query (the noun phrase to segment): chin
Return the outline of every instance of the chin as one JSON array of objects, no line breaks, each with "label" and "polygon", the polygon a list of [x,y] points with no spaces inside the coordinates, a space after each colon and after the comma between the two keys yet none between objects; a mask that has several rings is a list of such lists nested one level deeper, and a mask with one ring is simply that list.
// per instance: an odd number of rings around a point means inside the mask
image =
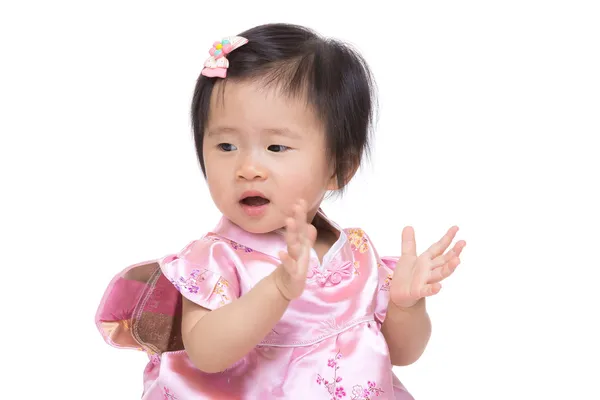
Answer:
[{"label": "chin", "polygon": [[272,232],[285,226],[285,222],[268,215],[260,217],[252,217],[248,216],[243,213],[235,213],[223,213],[229,220],[247,232],[255,234],[262,234]]},{"label": "chin", "polygon": [[260,226],[260,224],[250,222],[248,223],[239,225],[245,230],[245,231],[254,234],[263,234],[268,233],[274,230],[275,229],[271,229]]},{"label": "chin", "polygon": [[232,219],[232,222],[239,226],[246,231],[250,233],[257,234],[262,234],[271,232],[283,227],[283,224],[270,223],[266,221],[261,221],[260,219],[254,220],[247,218],[243,218],[241,219]]}]

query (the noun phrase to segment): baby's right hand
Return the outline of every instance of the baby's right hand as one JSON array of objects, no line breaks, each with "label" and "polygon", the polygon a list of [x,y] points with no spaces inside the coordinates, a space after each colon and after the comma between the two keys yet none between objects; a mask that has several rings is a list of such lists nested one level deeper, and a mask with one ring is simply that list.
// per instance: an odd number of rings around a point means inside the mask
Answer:
[{"label": "baby's right hand", "polygon": [[286,230],[285,234],[288,251],[281,251],[279,254],[282,264],[277,270],[275,274],[275,281],[282,295],[289,301],[290,301],[300,296],[304,290],[310,257],[310,251],[316,239],[317,232],[315,227],[307,222],[307,216],[306,203],[301,200],[294,207],[294,215],[286,220]]}]

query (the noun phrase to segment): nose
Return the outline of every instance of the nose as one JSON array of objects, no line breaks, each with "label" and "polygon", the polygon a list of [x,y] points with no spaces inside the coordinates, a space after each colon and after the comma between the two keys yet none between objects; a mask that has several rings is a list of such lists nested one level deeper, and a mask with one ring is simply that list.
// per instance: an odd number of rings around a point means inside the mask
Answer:
[{"label": "nose", "polygon": [[237,178],[241,180],[263,180],[267,178],[267,171],[254,157],[248,156],[242,159],[240,164],[237,170]]}]

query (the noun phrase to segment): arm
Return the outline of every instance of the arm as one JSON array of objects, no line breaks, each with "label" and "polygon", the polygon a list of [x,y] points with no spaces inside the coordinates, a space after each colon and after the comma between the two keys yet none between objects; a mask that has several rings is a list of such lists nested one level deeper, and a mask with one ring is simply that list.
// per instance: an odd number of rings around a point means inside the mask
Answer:
[{"label": "arm", "polygon": [[226,305],[213,311],[204,308],[184,298],[183,303],[183,313],[182,330],[183,342],[192,363],[199,369],[208,373],[219,372],[229,367],[249,353],[269,332],[280,319],[287,308],[289,301],[282,295],[275,282],[275,274],[279,273],[279,268],[273,273],[265,278],[246,294]]},{"label": "arm", "polygon": [[414,306],[407,308],[400,308],[390,301],[388,307],[386,317],[382,326],[382,332],[385,338],[389,348],[392,364],[399,366],[407,366],[417,361],[423,353],[429,341],[431,334],[431,322],[428,314],[426,310],[425,298],[421,298]]},{"label": "arm", "polygon": [[244,357],[266,336],[281,318],[291,300],[300,296],[304,290],[311,248],[316,240],[316,228],[307,223],[306,203],[301,201],[295,208],[293,218],[286,219],[286,232],[287,252],[279,252],[282,264],[271,274],[262,280],[248,292],[225,306],[210,311],[184,298],[183,309],[182,334],[184,345],[192,363],[200,370],[211,373],[223,371]]}]

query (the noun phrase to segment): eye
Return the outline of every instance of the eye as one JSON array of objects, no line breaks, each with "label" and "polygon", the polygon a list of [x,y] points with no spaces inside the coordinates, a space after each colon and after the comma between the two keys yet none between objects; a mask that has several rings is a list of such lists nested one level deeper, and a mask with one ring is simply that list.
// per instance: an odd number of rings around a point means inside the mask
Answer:
[{"label": "eye", "polygon": [[219,149],[225,152],[230,152],[236,150],[236,147],[233,145],[229,143],[221,143],[216,146],[219,148]]},{"label": "eye", "polygon": [[290,149],[291,148],[283,145],[270,145],[268,148],[269,151],[274,152],[285,152],[285,151]]}]

